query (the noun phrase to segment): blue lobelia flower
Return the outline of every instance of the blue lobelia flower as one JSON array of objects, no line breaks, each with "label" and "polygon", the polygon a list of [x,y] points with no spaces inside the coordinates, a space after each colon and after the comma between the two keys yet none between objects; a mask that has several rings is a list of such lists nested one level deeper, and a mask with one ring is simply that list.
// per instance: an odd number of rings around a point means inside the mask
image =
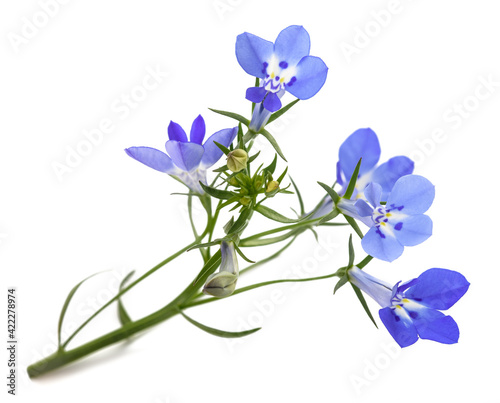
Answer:
[{"label": "blue lobelia flower", "polygon": [[412,246],[420,244],[432,234],[432,220],[424,214],[432,204],[435,194],[434,186],[426,178],[416,175],[406,175],[397,180],[384,205],[380,204],[382,193],[382,186],[377,183],[371,183],[364,189],[364,194],[368,201],[361,199],[354,201],[341,198],[336,207],[343,213],[359,220],[370,227],[362,240],[362,247],[369,255],[382,260],[391,262],[401,255],[405,246]]},{"label": "blue lobelia flower", "polygon": [[[382,201],[386,201],[389,193],[398,179],[403,176],[408,175],[413,173],[414,165],[413,161],[405,156],[396,156],[377,166],[381,154],[381,150],[378,138],[375,132],[370,127],[357,130],[348,137],[342,144],[339,149],[339,160],[337,163],[337,183],[343,187],[338,193],[342,195],[345,193],[353,172],[360,159],[362,160],[355,188],[351,198],[355,199],[364,198],[364,190],[368,184],[372,182],[377,183],[382,187]],[[313,218],[317,218],[325,215],[332,211],[333,203],[331,197],[326,197],[322,205],[314,215]]]},{"label": "blue lobelia flower", "polygon": [[214,142],[215,141],[227,147],[231,144],[237,134],[237,128],[220,130],[211,136],[202,145],[205,135],[205,122],[200,114],[192,124],[189,142],[185,132],[179,124],[171,121],[168,127],[169,140],[165,144],[167,154],[157,149],[146,147],[131,147],[125,150],[129,156],[146,165],[156,170],[176,177],[194,192],[200,194],[205,193],[198,182],[200,181],[206,184],[206,170],[217,162],[224,154]]},{"label": "blue lobelia flower", "polygon": [[363,198],[363,191],[368,184],[372,182],[377,183],[382,187],[382,200],[386,201],[389,193],[398,179],[403,176],[408,175],[413,173],[414,165],[413,161],[405,156],[397,156],[390,159],[377,167],[377,164],[380,158],[381,150],[378,138],[375,132],[370,127],[357,130],[348,137],[342,144],[339,149],[339,160],[337,164],[337,183],[344,187],[340,193],[342,195],[345,191],[357,164],[362,157],[362,159],[354,193],[352,198]]},{"label": "blue lobelia flower", "polygon": [[256,104],[250,127],[253,131],[258,131],[266,124],[271,112],[275,112],[281,108],[281,103],[280,99],[286,91],[302,100],[308,99],[315,95],[322,87],[326,79],[328,68],[319,57],[309,56],[310,46],[310,38],[306,30],[301,26],[294,25],[286,28],[279,34],[274,44],[271,42],[246,32],[237,36],[236,47],[236,57],[242,68],[249,74],[261,79],[260,87],[252,87],[247,89],[246,98]]},{"label": "blue lobelia flower", "polygon": [[446,310],[453,306],[466,292],[470,284],[463,275],[455,271],[437,268],[433,268],[426,271],[417,278],[404,283],[399,282],[393,286],[368,274],[355,266],[348,271],[349,281],[375,300],[383,308],[379,310],[380,318],[396,342],[402,347],[406,347],[415,343],[419,338],[432,340],[446,344],[453,344],[458,342],[459,336],[459,329],[452,317],[444,315],[440,310]]}]

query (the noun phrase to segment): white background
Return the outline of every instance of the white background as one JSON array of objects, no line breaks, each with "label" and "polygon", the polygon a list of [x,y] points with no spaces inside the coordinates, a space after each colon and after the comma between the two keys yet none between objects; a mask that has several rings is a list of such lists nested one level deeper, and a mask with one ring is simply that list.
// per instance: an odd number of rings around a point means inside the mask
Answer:
[{"label": "white background", "polygon": [[[17,286],[18,310],[18,401],[71,402],[105,401],[166,403],[202,401],[381,402],[396,398],[406,402],[498,402],[498,259],[498,188],[496,184],[500,96],[498,1],[400,1],[395,8],[387,1],[255,1],[241,0],[201,1],[69,1],[47,16],[40,1],[2,2],[0,20],[3,37],[1,44],[0,257],[3,294],[8,286]],[[112,347],[68,368],[31,382],[24,373],[26,366],[52,351],[59,311],[69,290],[84,277],[101,270],[111,270],[82,287],[69,311],[65,330],[83,320],[116,291],[118,280],[132,269],[142,273],[192,240],[181,197],[169,193],[185,191],[179,183],[126,157],[123,148],[141,145],[162,148],[167,136],[167,126],[171,119],[188,129],[199,112],[205,117],[209,134],[234,123],[207,110],[209,106],[248,115],[250,105],[243,95],[254,80],[240,68],[233,53],[236,35],[248,31],[273,42],[280,30],[291,24],[302,24],[311,35],[313,55],[320,56],[330,68],[327,82],[317,96],[294,107],[285,120],[270,126],[290,162],[289,171],[302,189],[308,209],[323,195],[316,181],[333,182],[339,144],[358,127],[372,127],[380,137],[383,161],[395,155],[410,155],[418,163],[416,171],[436,184],[436,199],[429,213],[434,222],[434,236],[418,247],[409,248],[395,263],[372,262],[369,272],[390,282],[411,279],[432,266],[460,270],[472,284],[467,295],[449,311],[461,327],[460,343],[449,346],[423,340],[400,352],[383,326],[375,330],[348,286],[332,296],[335,279],[306,284],[273,286],[189,311],[194,318],[211,326],[231,331],[263,325],[263,330],[237,343],[210,336],[177,317],[128,344]],[[348,228],[320,230],[327,247],[319,247],[308,232],[282,258],[241,279],[240,285],[288,276],[291,270],[300,278],[329,273],[346,264]],[[192,252],[156,274],[124,298],[132,317],[137,319],[168,303],[199,271],[199,254]],[[85,139],[84,132],[98,128],[104,118],[114,128],[75,166],[59,180],[53,168]],[[77,339],[75,345],[117,327],[114,306]],[[139,88],[150,68],[168,72],[155,89],[141,93]],[[294,196],[283,196],[272,205],[288,216],[297,204]],[[132,110],[117,112],[123,96],[144,95]],[[247,235],[273,227],[271,222],[259,219],[247,230]],[[246,251],[249,257],[259,259],[275,249]],[[361,44],[350,57],[342,50]],[[31,21],[39,25],[34,33],[25,27]],[[456,108],[463,108],[468,117],[457,118]],[[7,369],[5,360],[0,364],[3,382]],[[357,260],[365,256],[356,241]],[[494,81],[488,90],[481,82]],[[265,151],[263,163],[273,155]]]}]

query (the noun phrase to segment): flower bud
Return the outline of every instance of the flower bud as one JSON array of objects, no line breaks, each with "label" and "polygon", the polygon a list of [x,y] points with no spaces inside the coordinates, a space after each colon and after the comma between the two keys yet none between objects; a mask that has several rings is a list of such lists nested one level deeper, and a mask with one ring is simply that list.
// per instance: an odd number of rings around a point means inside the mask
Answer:
[{"label": "flower bud", "polygon": [[227,165],[230,170],[234,172],[238,172],[246,168],[248,159],[248,155],[246,151],[241,149],[237,149],[232,151],[227,154]]},{"label": "flower bud", "polygon": [[203,293],[216,297],[221,298],[226,297],[232,294],[235,289],[238,276],[234,274],[227,272],[220,272],[218,273],[213,273],[208,279],[203,289]]},{"label": "flower bud", "polygon": [[242,197],[239,201],[242,205],[246,206],[250,204],[252,200],[251,197],[247,196]]},{"label": "flower bud", "polygon": [[234,292],[239,274],[239,269],[235,247],[233,242],[222,241],[221,246],[221,265],[218,273],[214,273],[209,276],[203,290],[205,294],[220,298],[229,296]]},{"label": "flower bud", "polygon": [[273,180],[269,182],[266,189],[266,193],[270,193],[278,189],[279,187],[279,182]]}]

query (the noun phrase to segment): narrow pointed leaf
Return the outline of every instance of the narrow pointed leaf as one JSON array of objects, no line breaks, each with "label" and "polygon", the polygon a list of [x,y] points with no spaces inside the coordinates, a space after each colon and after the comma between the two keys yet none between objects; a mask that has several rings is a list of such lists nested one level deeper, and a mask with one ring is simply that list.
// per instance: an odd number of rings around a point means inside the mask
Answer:
[{"label": "narrow pointed leaf", "polygon": [[215,141],[212,142],[226,155],[231,151],[228,148],[221,144]]},{"label": "narrow pointed leaf", "polygon": [[249,157],[248,162],[248,164],[254,161],[259,155],[261,151],[258,151],[257,153]]},{"label": "narrow pointed leaf", "polygon": [[253,264],[253,263],[257,263],[256,262],[251,260],[243,254],[243,253],[239,247],[235,245],[235,249],[238,254],[246,261]]},{"label": "narrow pointed leaf", "polygon": [[345,193],[343,197],[346,199],[350,199],[353,193],[358,178],[360,166],[362,161],[362,158],[360,158],[351,177],[351,178]]},{"label": "narrow pointed leaf", "polygon": [[272,209],[262,205],[258,205],[254,210],[258,212],[264,216],[272,220],[282,223],[295,223],[301,220],[299,219],[292,219],[288,218],[273,210]]},{"label": "narrow pointed leaf", "polygon": [[329,195],[332,199],[335,205],[339,201],[340,197],[333,189],[334,188],[330,187],[324,183],[320,182],[317,182]]},{"label": "narrow pointed leaf", "polygon": [[350,234],[349,239],[348,250],[349,248],[349,257],[348,268],[351,268],[353,265],[355,257],[354,249],[352,241],[352,234]]},{"label": "narrow pointed leaf", "polygon": [[199,182],[204,191],[211,196],[216,198],[219,199],[228,200],[235,196],[232,192],[224,190],[217,189],[203,184],[201,181]]},{"label": "narrow pointed leaf", "polygon": [[277,161],[277,154],[275,154],[275,156],[271,164],[267,167],[263,169],[264,175],[266,174],[264,173],[269,173],[271,176],[274,172],[276,167]]},{"label": "narrow pointed leaf", "polygon": [[[117,300],[118,306],[118,314],[120,322],[123,326],[132,321],[131,320],[131,319],[124,307],[122,301],[120,297],[119,296]],[[131,271],[131,272],[127,274],[123,280],[121,282],[119,286],[119,291],[121,291],[126,284],[128,282],[135,272],[136,271]]]},{"label": "narrow pointed leaf", "polygon": [[209,110],[210,110],[221,115],[229,117],[234,119],[242,123],[243,124],[248,127],[250,122],[249,121],[249,120],[238,114],[230,112],[209,108]]},{"label": "narrow pointed leaf", "polygon": [[360,289],[351,283],[351,285],[355,292],[359,300],[365,311],[377,329],[378,329],[378,327],[371,313],[364,297]]},{"label": "narrow pointed leaf", "polygon": [[340,212],[339,211],[339,210],[335,208],[333,211],[329,213],[320,220],[317,225],[324,225],[326,222],[331,220],[338,216]]},{"label": "narrow pointed leaf", "polygon": [[274,138],[267,130],[263,129],[260,132],[271,144],[275,150],[282,159],[287,162],[287,161],[278,144]]},{"label": "narrow pointed leaf", "polygon": [[292,107],[297,103],[298,103],[300,99],[297,99],[289,103],[276,112],[271,115],[269,119],[267,124],[271,123],[272,122],[277,119],[285,113]]},{"label": "narrow pointed leaf", "polygon": [[83,280],[73,287],[73,288],[69,293],[63,305],[60,315],[58,325],[58,345],[60,349],[61,347],[61,334],[64,317],[71,301],[74,295],[80,286],[85,282],[91,278],[99,274],[103,273],[104,272],[99,272],[91,275]]},{"label": "narrow pointed leaf", "polygon": [[291,177],[290,176],[290,180],[295,190],[295,192],[297,195],[298,200],[299,202],[300,210],[300,214],[301,216],[305,214],[305,210],[303,200],[300,192],[297,186]]},{"label": "narrow pointed leaf", "polygon": [[362,239],[364,236],[355,219],[349,216],[345,215],[344,216],[348,222],[355,231],[360,238]]},{"label": "narrow pointed leaf", "polygon": [[189,322],[200,329],[212,335],[225,338],[238,338],[246,336],[256,332],[261,329],[260,327],[245,331],[238,332],[234,332],[224,331],[209,327],[198,322],[191,318],[181,311],[180,310],[181,315]]},{"label": "narrow pointed leaf", "polygon": [[334,288],[334,289],[333,293],[335,294],[338,290],[339,289],[348,282],[348,277],[347,275],[343,275],[336,284]]},{"label": "narrow pointed leaf", "polygon": [[234,223],[230,229],[228,233],[228,235],[240,232],[248,223],[248,220],[252,213],[252,210],[249,206],[241,211],[241,213],[237,220]]}]

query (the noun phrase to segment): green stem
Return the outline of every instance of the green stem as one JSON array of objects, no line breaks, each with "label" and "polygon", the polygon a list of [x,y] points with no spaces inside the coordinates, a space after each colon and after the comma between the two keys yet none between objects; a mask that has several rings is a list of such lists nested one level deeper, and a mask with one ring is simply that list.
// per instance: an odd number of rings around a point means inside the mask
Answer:
[{"label": "green stem", "polygon": [[167,305],[159,310],[141,319],[130,322],[120,328],[106,334],[71,350],[59,350],[55,353],[33,364],[28,367],[28,373],[31,378],[37,377],[51,371],[78,360],[103,348],[126,339],[135,334],[145,330],[166,320],[179,313],[179,307],[181,306],[193,296],[204,283],[209,275],[217,268],[220,263],[220,250],[205,264],[195,282],[191,283],[182,293]]}]

